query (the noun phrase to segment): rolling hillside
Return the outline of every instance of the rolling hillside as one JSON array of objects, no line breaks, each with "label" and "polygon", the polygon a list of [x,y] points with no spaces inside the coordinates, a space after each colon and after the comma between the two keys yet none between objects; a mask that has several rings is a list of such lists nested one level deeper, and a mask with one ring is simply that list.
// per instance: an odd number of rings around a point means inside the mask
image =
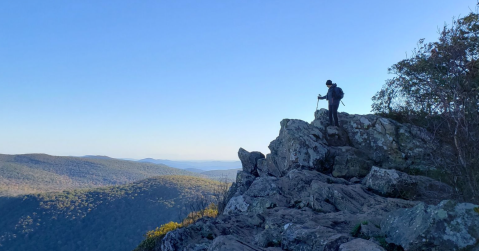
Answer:
[{"label": "rolling hillside", "polygon": [[226,181],[224,180],[225,178],[227,182],[233,182],[237,179],[236,178],[238,171],[240,171],[243,169],[230,169],[226,170],[215,170],[202,172],[199,174],[207,176],[208,178],[220,181]]},{"label": "rolling hillside", "polygon": [[210,194],[219,183],[208,179],[184,176],[161,176],[143,180],[127,185],[106,187],[87,190],[76,190],[59,193],[51,193],[28,195],[21,197],[0,197],[0,250],[7,251],[21,251],[26,250],[51,251],[70,250],[68,251],[133,250],[143,239],[143,235],[148,231],[169,221],[174,221],[185,216],[178,213],[183,206],[193,200],[197,194]]},{"label": "rolling hillside", "polygon": [[194,173],[169,167],[165,165],[142,162],[137,162],[107,158],[90,158],[53,156],[42,154],[6,155],[0,154],[0,196],[12,196],[16,195],[58,191],[81,188],[90,188],[103,186],[124,184],[155,176],[164,175],[180,175],[201,176]]}]

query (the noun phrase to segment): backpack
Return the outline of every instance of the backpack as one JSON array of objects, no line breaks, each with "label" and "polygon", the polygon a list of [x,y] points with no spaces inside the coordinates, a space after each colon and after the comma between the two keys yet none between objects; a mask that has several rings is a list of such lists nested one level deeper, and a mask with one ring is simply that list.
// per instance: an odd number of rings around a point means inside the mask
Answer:
[{"label": "backpack", "polygon": [[344,96],[344,93],[342,89],[339,87],[335,87],[334,96],[334,98],[339,99],[337,100],[341,100]]}]

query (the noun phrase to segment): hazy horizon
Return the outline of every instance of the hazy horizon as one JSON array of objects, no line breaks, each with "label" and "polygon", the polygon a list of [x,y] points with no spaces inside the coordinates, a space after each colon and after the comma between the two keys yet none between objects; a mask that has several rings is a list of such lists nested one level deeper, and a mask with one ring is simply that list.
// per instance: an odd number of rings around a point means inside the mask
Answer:
[{"label": "hazy horizon", "polygon": [[133,158],[125,157],[111,156],[99,154],[74,155],[58,155],[46,153],[37,152],[34,152],[30,153],[10,153],[8,154],[4,153],[0,153],[2,155],[18,155],[39,154],[43,154],[52,156],[63,157],[80,157],[78,158],[91,156],[96,157],[107,157],[115,159],[124,160],[128,160],[137,161],[145,159],[164,160],[170,161],[187,162],[240,162],[239,158],[235,160],[209,159],[198,160],[192,159],[175,159],[153,158],[149,157],[139,158]]}]

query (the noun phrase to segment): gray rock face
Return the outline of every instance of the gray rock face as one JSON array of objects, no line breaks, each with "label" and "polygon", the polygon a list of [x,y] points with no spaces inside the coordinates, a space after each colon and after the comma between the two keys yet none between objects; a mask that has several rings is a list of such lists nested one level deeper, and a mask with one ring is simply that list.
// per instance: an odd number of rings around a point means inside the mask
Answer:
[{"label": "gray rock face", "polygon": [[383,196],[390,197],[395,197],[408,199],[413,198],[417,195],[417,190],[418,182],[410,176],[405,173],[396,170],[392,170],[382,169],[377,167],[373,167],[368,175],[364,178],[363,183],[366,187]]},{"label": "gray rock face", "polygon": [[268,154],[265,159],[259,159],[258,162],[258,171],[259,175],[263,177],[266,176],[270,176],[281,177],[281,170],[276,166],[274,164],[270,155],[271,154]]},{"label": "gray rock face", "polygon": [[287,174],[290,170],[301,167],[319,168],[324,160],[327,152],[327,143],[323,135],[319,129],[314,127],[303,121],[299,120],[294,120],[284,119],[281,123],[280,135],[270,143],[269,148],[271,152],[270,159],[271,157],[272,162],[279,170],[281,176]]},{"label": "gray rock face", "polygon": [[421,176],[412,176],[396,170],[390,169],[382,169],[377,167],[373,167],[368,175],[362,181],[363,185],[377,194],[388,197],[394,197],[412,200],[419,200],[427,203],[428,204],[436,204],[445,199],[453,198],[453,188],[445,184],[427,177]]},{"label": "gray rock face", "polygon": [[420,176],[411,176],[418,182],[418,187],[417,196],[412,199],[425,202],[427,204],[437,204],[442,201],[448,199],[455,198],[454,191],[452,187],[448,185],[428,177]]},{"label": "gray rock face", "polygon": [[353,240],[348,242],[341,245],[340,246],[338,250],[341,251],[386,251],[385,249],[374,243],[370,241],[362,239],[355,239]]},{"label": "gray rock face", "polygon": [[[349,146],[365,151],[372,161],[376,163],[381,163],[382,168],[403,170],[407,168],[415,168],[423,170],[427,170],[434,169],[434,163],[430,158],[429,154],[434,152],[435,143],[431,135],[425,129],[407,124],[400,124],[393,120],[379,117],[375,115],[352,115],[345,113],[339,113],[339,118],[341,127],[347,134],[349,141]],[[315,120],[311,123],[316,127],[326,132],[324,125],[328,125],[328,115],[326,109],[322,109],[315,112]]]},{"label": "gray rock face", "polygon": [[226,250],[235,251],[263,251],[259,247],[255,247],[255,246],[244,242],[238,239],[231,235],[223,235],[225,236],[220,236],[214,239],[214,240],[208,249],[208,251],[222,251]]},{"label": "gray rock face", "polygon": [[326,139],[328,143],[329,146],[348,146],[350,145],[350,141],[348,135],[346,131],[340,127],[334,126],[328,126],[326,129]]},{"label": "gray rock face", "polygon": [[335,177],[343,178],[362,177],[366,176],[369,172],[374,163],[365,156],[368,156],[361,151],[355,148],[348,146],[344,146],[342,147],[332,147],[328,150],[335,156],[334,158],[334,164],[332,170],[332,175]]},{"label": "gray rock face", "polygon": [[406,209],[399,209],[387,216],[381,224],[381,229],[386,236],[387,241],[401,246],[408,250],[423,250],[422,247],[428,247],[430,251],[434,248],[440,248],[437,250],[458,250],[466,248],[479,248],[479,206],[468,203],[458,203],[450,200],[446,200],[435,206],[428,205],[421,203],[412,208]]},{"label": "gray rock face", "polygon": [[[385,249],[377,244],[385,238],[391,244],[400,245],[407,250],[428,250],[429,245],[446,245],[454,250],[464,247],[468,248],[479,239],[479,210],[474,212],[475,205],[443,202],[437,206],[427,206],[438,204],[440,200],[453,198],[453,190],[450,186],[426,177],[409,175],[401,171],[410,169],[431,170],[435,168],[431,159],[433,152],[429,146],[437,147],[425,130],[409,125],[405,125],[373,115],[351,115],[343,113],[339,115],[341,127],[326,127],[327,119],[325,109],[315,113],[316,118],[311,124],[298,120],[286,119],[282,121],[279,136],[268,145],[271,153],[265,156],[261,153],[240,149],[238,155],[243,165],[243,171],[238,172],[236,182],[232,185],[228,194],[228,202],[222,215],[212,219],[202,219],[188,227],[170,232],[161,241],[161,250],[291,250],[348,251],[357,250],[380,251]],[[427,235],[427,241],[421,240]]]},{"label": "gray rock face", "polygon": [[247,151],[242,148],[240,148],[238,154],[239,158],[241,161],[243,167],[243,171],[247,172],[255,176],[258,176],[257,163],[258,159],[263,159],[266,157],[260,152],[251,152],[251,153]]},{"label": "gray rock face", "polygon": [[292,224],[288,226],[282,235],[282,248],[288,250],[323,250],[327,240],[338,233],[333,229],[314,224],[306,224],[308,223],[300,225]]},{"label": "gray rock face", "polygon": [[230,214],[239,213],[247,211],[249,204],[245,202],[244,198],[241,194],[240,196],[237,196],[230,199],[227,205],[226,205],[223,213],[226,215]]}]

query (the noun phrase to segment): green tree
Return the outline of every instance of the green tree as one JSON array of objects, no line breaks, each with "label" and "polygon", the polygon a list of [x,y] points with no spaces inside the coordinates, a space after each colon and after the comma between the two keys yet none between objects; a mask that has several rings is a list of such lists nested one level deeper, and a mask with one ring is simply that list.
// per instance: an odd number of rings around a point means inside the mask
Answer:
[{"label": "green tree", "polygon": [[389,80],[373,98],[372,112],[426,127],[439,139],[448,143],[454,148],[453,152],[456,158],[454,162],[442,163],[451,178],[451,183],[461,190],[467,201],[479,201],[478,179],[479,175],[479,160],[477,154],[479,146],[479,15],[476,11],[456,20],[449,26],[445,25],[441,31],[437,42],[425,43],[423,38],[418,42],[418,48],[414,49],[412,56],[393,65],[388,71],[396,76]]}]

